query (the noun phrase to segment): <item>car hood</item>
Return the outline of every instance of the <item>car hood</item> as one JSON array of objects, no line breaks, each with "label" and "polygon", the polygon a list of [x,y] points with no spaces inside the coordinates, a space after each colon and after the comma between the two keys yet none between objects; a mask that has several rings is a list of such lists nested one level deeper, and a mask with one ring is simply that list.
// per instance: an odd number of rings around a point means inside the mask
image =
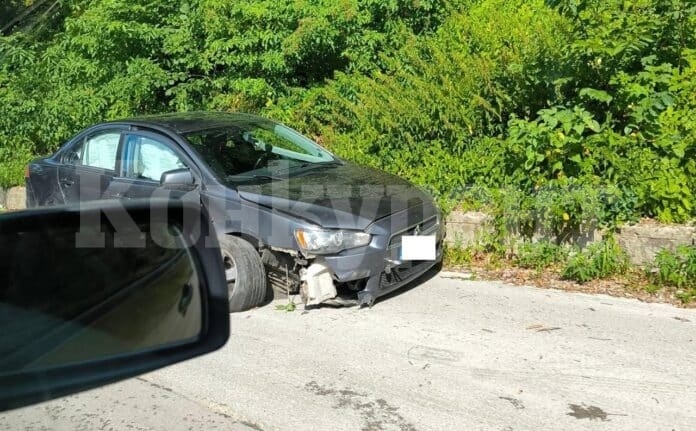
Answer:
[{"label": "car hood", "polygon": [[398,177],[378,170],[345,163],[344,165],[319,168],[286,179],[274,181],[260,185],[241,185],[237,189],[241,199],[307,220],[322,227],[364,230],[372,223],[391,214],[408,209],[423,214],[420,218],[434,213],[434,205],[431,197],[416,186]]}]

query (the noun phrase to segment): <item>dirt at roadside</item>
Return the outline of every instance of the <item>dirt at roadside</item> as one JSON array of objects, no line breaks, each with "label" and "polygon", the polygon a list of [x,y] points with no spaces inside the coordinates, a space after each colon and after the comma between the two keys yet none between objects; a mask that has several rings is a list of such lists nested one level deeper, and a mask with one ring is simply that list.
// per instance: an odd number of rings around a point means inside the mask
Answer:
[{"label": "dirt at roadside", "polygon": [[592,281],[582,284],[572,281],[561,279],[560,268],[551,268],[540,271],[516,267],[502,262],[494,264],[485,259],[478,259],[467,265],[445,265],[445,269],[449,271],[471,273],[473,279],[494,281],[502,281],[509,284],[530,286],[593,294],[604,294],[616,297],[633,298],[650,303],[668,303],[681,308],[696,308],[696,301],[684,304],[676,295],[677,290],[673,288],[662,288],[653,293],[649,290],[650,284],[640,270],[634,270],[622,277],[617,277]]}]

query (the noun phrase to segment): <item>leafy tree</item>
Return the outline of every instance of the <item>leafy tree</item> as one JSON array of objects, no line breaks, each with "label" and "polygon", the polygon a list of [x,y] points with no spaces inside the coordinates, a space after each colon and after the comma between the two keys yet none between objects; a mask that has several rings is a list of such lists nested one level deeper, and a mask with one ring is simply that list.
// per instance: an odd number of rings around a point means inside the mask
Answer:
[{"label": "leafy tree", "polygon": [[20,184],[24,165],[35,155],[50,153],[81,128],[104,119],[175,110],[213,109],[261,112],[292,124],[347,158],[394,172],[430,188],[444,201],[456,201],[474,189],[481,205],[498,198],[498,212],[530,225],[540,213],[547,227],[561,233],[591,218],[611,226],[646,215],[668,222],[683,221],[696,216],[696,86],[696,4],[690,0],[311,0],[7,0],[0,5],[0,159],[0,185]]}]

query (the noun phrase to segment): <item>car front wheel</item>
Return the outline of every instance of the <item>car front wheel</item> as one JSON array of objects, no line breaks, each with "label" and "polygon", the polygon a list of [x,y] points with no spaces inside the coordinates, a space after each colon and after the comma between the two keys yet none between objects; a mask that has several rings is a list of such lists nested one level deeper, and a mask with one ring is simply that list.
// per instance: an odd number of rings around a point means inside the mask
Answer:
[{"label": "car front wheel", "polygon": [[228,288],[229,300],[229,312],[235,312],[244,311],[259,305],[265,300],[267,291],[265,270],[259,254],[252,244],[240,238],[230,235],[226,235],[220,239],[220,245]]}]

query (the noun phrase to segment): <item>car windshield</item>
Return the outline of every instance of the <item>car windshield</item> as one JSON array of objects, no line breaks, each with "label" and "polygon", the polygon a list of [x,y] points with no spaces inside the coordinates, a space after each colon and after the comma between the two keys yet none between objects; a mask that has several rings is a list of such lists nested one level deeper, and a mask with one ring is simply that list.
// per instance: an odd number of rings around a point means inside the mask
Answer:
[{"label": "car windshield", "polygon": [[277,176],[292,174],[296,169],[316,165],[334,164],[338,160],[330,153],[309,139],[287,127],[270,121],[253,120],[251,121],[236,121],[227,126],[191,132],[184,135],[188,141],[200,154],[213,171],[223,180],[227,182],[249,181],[255,179],[272,179]]}]

